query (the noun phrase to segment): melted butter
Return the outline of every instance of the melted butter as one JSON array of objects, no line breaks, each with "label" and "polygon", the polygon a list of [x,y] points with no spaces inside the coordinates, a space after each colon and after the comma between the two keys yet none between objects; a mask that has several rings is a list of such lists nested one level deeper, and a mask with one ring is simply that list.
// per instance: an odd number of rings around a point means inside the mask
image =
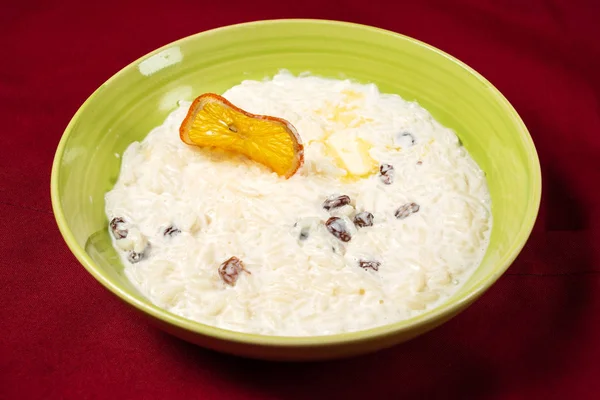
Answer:
[{"label": "melted butter", "polygon": [[326,156],[331,159],[336,167],[346,171],[347,175],[340,178],[344,183],[365,178],[378,171],[378,163],[370,156],[369,152],[373,146],[370,142],[353,136],[342,130],[345,129],[358,127],[368,122],[373,122],[372,118],[363,117],[357,114],[361,100],[364,100],[364,94],[351,90],[344,90],[342,101],[336,104],[327,101],[323,107],[316,111],[317,114],[324,116],[327,120],[340,126],[341,130],[337,132],[331,129],[325,129],[323,138],[317,141],[324,144],[324,151]]},{"label": "melted butter", "polygon": [[354,138],[343,132],[331,134],[325,143],[328,155],[333,159],[337,166],[347,171],[348,174],[346,178],[353,179],[366,177],[377,171],[378,165],[376,161],[370,156],[369,152],[373,145],[364,139]]}]

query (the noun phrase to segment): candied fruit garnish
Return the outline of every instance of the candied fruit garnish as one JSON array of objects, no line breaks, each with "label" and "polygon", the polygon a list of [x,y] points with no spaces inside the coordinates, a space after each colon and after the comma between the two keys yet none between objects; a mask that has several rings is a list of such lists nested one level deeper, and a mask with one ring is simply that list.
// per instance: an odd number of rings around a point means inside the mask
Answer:
[{"label": "candied fruit garnish", "polygon": [[276,117],[252,114],[237,107],[223,97],[213,93],[207,93],[196,98],[190,107],[187,115],[180,127],[180,138],[184,143],[200,147],[213,148],[244,155],[250,159],[264,165],[280,175],[289,178],[301,167],[304,161],[304,151],[301,139],[295,128],[290,122]]}]

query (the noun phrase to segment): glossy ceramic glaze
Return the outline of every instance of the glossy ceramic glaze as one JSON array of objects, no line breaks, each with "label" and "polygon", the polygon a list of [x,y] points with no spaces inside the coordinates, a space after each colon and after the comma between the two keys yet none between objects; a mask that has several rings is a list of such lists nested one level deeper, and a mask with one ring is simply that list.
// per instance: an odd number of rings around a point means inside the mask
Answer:
[{"label": "glossy ceramic glaze", "polygon": [[[410,38],[375,28],[339,22],[307,20],[278,20],[236,25],[194,35],[161,48],[126,67],[99,88],[81,107],[68,126],[57,149],[52,172],[51,189],[53,208],[59,228],[69,248],[87,270],[104,286],[124,301],[147,316],[152,323],[181,338],[215,350],[256,358],[286,360],[316,360],[350,356],[385,348],[422,334],[451,318],[475,300],[510,266],[529,236],[538,212],[541,190],[539,161],[531,138],[519,116],[504,97],[487,81],[470,68],[443,52]],[[116,181],[121,164],[118,157],[132,141],[140,140],[175,108],[178,100],[190,100],[204,92],[222,92],[245,79],[260,79],[274,75],[281,68],[332,78],[350,78],[363,83],[376,83],[382,92],[396,93],[409,100],[416,100],[443,124],[455,130],[465,146],[486,173],[492,197],[494,225],[489,249],[481,265],[470,279],[451,300],[437,308],[410,320],[360,332],[328,336],[295,338],[253,335],[219,329],[184,319],[152,305],[126,279],[119,258],[111,246],[104,209],[104,195]]]}]

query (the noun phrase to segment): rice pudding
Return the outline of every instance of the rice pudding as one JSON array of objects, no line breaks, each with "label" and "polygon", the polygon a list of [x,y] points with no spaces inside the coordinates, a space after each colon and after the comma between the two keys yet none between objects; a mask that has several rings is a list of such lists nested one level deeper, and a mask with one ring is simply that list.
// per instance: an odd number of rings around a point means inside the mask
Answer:
[{"label": "rice pudding", "polygon": [[406,319],[432,309],[452,295],[479,265],[487,247],[492,224],[490,197],[484,173],[464,149],[454,132],[438,123],[425,109],[394,94],[381,94],[376,85],[302,75],[297,77],[283,71],[267,81],[245,81],[225,92],[222,96],[248,112],[284,118],[295,126],[304,143],[304,165],[288,180],[244,156],[187,145],[179,138],[179,128],[191,104],[185,101],[142,141],[131,144],[122,156],[121,173],[113,189],[106,194],[106,212],[114,245],[122,259],[128,279],[153,303],[183,317],[225,329],[269,335],[294,336],[323,335],[362,330]]}]

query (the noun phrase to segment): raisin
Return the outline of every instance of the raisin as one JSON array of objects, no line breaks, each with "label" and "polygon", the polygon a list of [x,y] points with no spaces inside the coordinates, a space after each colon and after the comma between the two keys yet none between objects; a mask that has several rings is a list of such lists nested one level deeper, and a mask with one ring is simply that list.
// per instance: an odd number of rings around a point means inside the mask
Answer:
[{"label": "raisin", "polygon": [[321,224],[321,220],[316,217],[306,217],[298,220],[293,226],[292,233],[298,240],[303,241],[308,239],[310,235],[313,228],[315,228]]},{"label": "raisin", "polygon": [[356,214],[354,218],[354,224],[358,227],[364,227],[373,226],[373,223],[374,217],[372,213],[366,211]]},{"label": "raisin", "polygon": [[145,258],[145,252],[141,252],[139,253],[134,251],[130,251],[128,255],[128,261],[133,264],[137,263],[141,261]]},{"label": "raisin", "polygon": [[122,239],[127,237],[128,233],[128,229],[125,227],[126,223],[124,219],[120,217],[114,217],[110,222],[110,228],[113,235],[117,240]]},{"label": "raisin", "polygon": [[323,208],[328,211],[335,208],[342,207],[342,206],[350,204],[351,201],[349,196],[345,195],[341,195],[336,197],[331,197],[325,200],[323,204]]},{"label": "raisin", "polygon": [[351,240],[351,235],[348,231],[344,221],[338,217],[331,217],[326,221],[325,225],[328,231],[334,236],[344,242],[347,242]]},{"label": "raisin", "polygon": [[416,141],[414,137],[411,133],[407,132],[402,132],[404,133],[400,134],[400,138],[404,139],[404,140],[408,139],[410,142],[411,147],[414,143],[415,145]]},{"label": "raisin", "polygon": [[395,217],[399,219],[404,219],[411,215],[412,214],[417,212],[420,210],[420,206],[418,204],[414,203],[407,203],[398,208],[395,213]]},{"label": "raisin", "polygon": [[177,228],[174,226],[169,226],[163,231],[164,236],[167,236],[172,237],[177,235],[181,233],[181,230]]},{"label": "raisin", "polygon": [[300,232],[299,235],[299,240],[306,240],[309,236],[309,231],[310,231],[309,227],[303,227]]},{"label": "raisin", "polygon": [[243,271],[249,274],[251,273],[246,270],[243,262],[237,257],[233,256],[221,264],[218,270],[219,275],[225,283],[231,286],[234,286],[239,278],[239,274]]},{"label": "raisin", "polygon": [[381,180],[384,184],[389,185],[393,183],[395,171],[393,165],[389,164],[381,164],[380,167],[380,175],[379,175]]},{"label": "raisin", "polygon": [[376,261],[359,260],[359,266],[364,269],[371,269],[375,271],[378,271],[381,264],[380,262]]},{"label": "raisin", "polygon": [[332,246],[332,252],[335,254],[344,256],[343,255],[345,254],[346,250],[342,242],[334,242]]}]

